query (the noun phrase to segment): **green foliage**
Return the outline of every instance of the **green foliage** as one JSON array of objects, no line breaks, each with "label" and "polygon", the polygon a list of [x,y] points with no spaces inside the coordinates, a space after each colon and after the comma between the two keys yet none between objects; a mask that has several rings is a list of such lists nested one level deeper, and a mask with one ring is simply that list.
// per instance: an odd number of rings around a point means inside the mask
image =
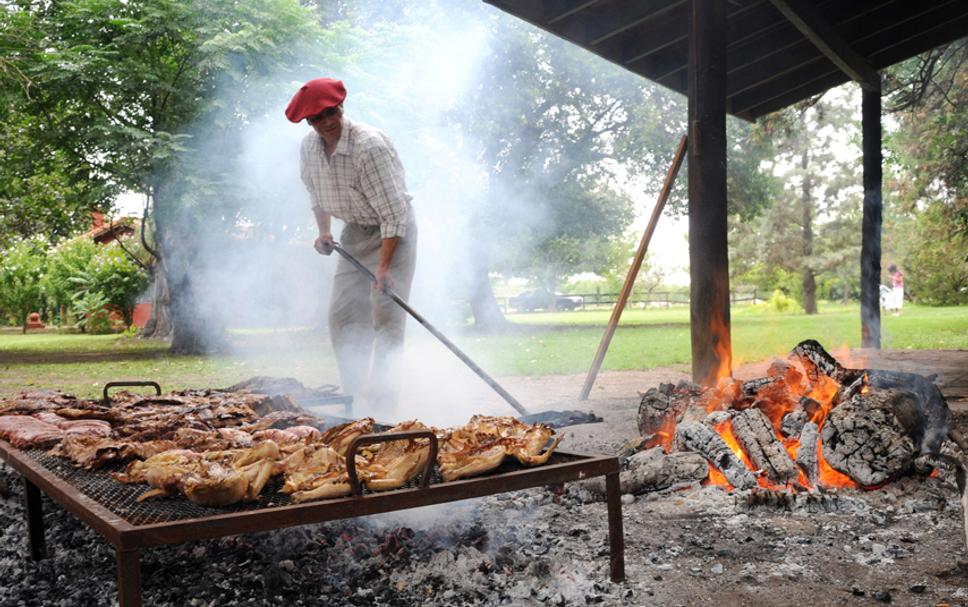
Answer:
[{"label": "green foliage", "polygon": [[25,327],[28,315],[32,312],[40,312],[43,305],[43,295],[42,282],[46,260],[41,239],[22,240],[12,246],[0,256],[0,312],[13,318],[17,324]]},{"label": "green foliage", "polygon": [[106,295],[93,289],[77,291],[73,300],[72,309],[77,319],[76,325],[83,332],[91,334],[104,334],[112,331],[112,325],[108,308],[108,299]]},{"label": "green foliage", "polygon": [[[121,313],[126,326],[130,324],[137,297],[145,290],[149,281],[148,272],[143,268],[115,241],[95,248],[94,253],[83,266],[64,267],[62,273],[72,298],[72,308],[75,315],[85,319],[91,317],[95,303],[101,301],[101,307]],[[83,251],[84,247],[77,246],[78,253]],[[78,261],[76,257],[69,261]]]},{"label": "green foliage", "polygon": [[898,262],[905,274],[905,295],[929,305],[968,304],[968,165],[965,161],[965,151],[968,147],[968,43],[963,39],[889,68],[885,74],[887,107],[897,119],[898,128],[884,140],[889,152],[886,158],[892,171],[885,171],[888,188],[896,193],[885,219],[885,252],[888,260]]},{"label": "green foliage", "polygon": [[775,312],[784,313],[802,313],[803,309],[796,300],[779,289],[775,289],[769,300],[761,304],[757,304],[756,307]]},{"label": "green foliage", "polygon": [[43,279],[44,290],[50,306],[56,310],[70,308],[78,288],[75,279],[88,271],[98,253],[98,245],[88,238],[78,238],[69,240],[57,247],[51,249],[47,254],[47,270]]},{"label": "green foliage", "polygon": [[920,244],[904,258],[905,292],[919,302],[931,305],[968,305],[968,231],[952,230],[953,222],[949,212],[942,205],[932,205],[918,216],[913,237]]}]

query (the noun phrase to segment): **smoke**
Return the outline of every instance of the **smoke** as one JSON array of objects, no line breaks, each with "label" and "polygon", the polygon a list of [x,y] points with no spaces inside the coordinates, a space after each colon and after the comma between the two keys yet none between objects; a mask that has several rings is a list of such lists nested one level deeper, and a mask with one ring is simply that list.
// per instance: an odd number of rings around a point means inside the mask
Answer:
[{"label": "smoke", "polygon": [[[310,127],[288,122],[283,113],[290,97],[304,81],[321,76],[341,78],[346,86],[345,117],[383,130],[395,145],[405,168],[419,231],[417,264],[410,304],[445,334],[454,335],[466,321],[467,309],[460,301],[466,277],[460,269],[470,244],[488,237],[474,231],[468,211],[478,207],[486,175],[475,159],[467,157],[458,131],[447,116],[474,80],[489,43],[487,27],[479,20],[448,17],[437,12],[432,22],[381,27],[377,17],[369,38],[346,57],[333,61],[331,48],[305,49],[305,66],[246,92],[245,106],[258,109],[240,118],[243,126],[236,136],[220,132],[212,123],[198,124],[194,134],[193,171],[219,175],[224,187],[194,192],[176,221],[191,222],[203,217],[222,223],[223,231],[200,226],[178,254],[188,257],[199,330],[310,328],[325,328],[336,255],[321,257],[311,247],[317,233],[307,193],[299,176],[299,146]],[[419,418],[426,423],[442,425],[462,423],[473,413],[511,413],[510,408],[464,365],[414,321],[408,320],[406,345],[399,358],[402,392],[398,411],[379,411],[383,419]],[[261,339],[253,339],[241,353],[254,373],[264,368],[266,358],[283,351],[288,359],[307,358],[298,379],[311,386],[340,382],[331,359],[329,338],[320,332],[286,331],[264,336],[264,348],[257,348]],[[239,91],[225,87],[226,107],[238,99]],[[371,3],[365,11],[376,16],[382,3]],[[338,237],[342,224],[334,220],[333,233]],[[365,405],[356,409],[357,414],[370,414]]]}]

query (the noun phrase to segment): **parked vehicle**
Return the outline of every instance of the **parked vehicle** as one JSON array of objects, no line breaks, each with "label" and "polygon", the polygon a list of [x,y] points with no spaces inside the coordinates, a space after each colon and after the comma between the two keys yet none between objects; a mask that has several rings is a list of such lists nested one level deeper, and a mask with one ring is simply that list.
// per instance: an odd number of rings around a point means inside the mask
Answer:
[{"label": "parked vehicle", "polygon": [[524,292],[509,299],[509,306],[514,309],[520,312],[529,312],[537,310],[547,310],[552,309],[552,302],[554,305],[554,309],[561,311],[572,311],[582,307],[584,302],[583,297],[566,295],[558,293],[553,295],[550,292],[538,290],[534,290]]}]

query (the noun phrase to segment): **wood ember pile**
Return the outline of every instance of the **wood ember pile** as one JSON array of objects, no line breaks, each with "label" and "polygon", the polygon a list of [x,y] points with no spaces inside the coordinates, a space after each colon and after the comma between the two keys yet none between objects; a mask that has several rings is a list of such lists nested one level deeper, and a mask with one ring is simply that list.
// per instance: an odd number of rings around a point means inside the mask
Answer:
[{"label": "wood ember pile", "polygon": [[[797,345],[786,359],[771,363],[766,376],[743,382],[726,376],[710,389],[684,382],[653,387],[642,396],[637,423],[653,469],[664,469],[659,453],[670,459],[689,451],[702,456],[709,465],[709,477],[703,482],[732,489],[813,490],[819,487],[873,488],[912,472],[922,461],[936,461],[951,431],[949,407],[932,379],[913,374],[844,367],[816,341],[808,340]],[[675,479],[656,483],[638,483],[637,489],[676,485]]]}]

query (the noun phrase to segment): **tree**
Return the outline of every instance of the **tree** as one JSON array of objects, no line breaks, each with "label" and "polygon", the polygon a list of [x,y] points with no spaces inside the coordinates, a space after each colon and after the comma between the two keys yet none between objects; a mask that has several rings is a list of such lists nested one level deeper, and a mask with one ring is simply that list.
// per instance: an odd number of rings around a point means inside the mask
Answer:
[{"label": "tree", "polygon": [[42,279],[45,269],[45,258],[42,239],[23,240],[9,248],[0,259],[0,311],[13,316],[14,320],[26,331],[29,313],[40,311],[43,305]]},{"label": "tree", "polygon": [[[730,259],[742,259],[734,270],[742,280],[752,281],[765,290],[779,287],[798,296],[807,315],[817,313],[818,278],[823,272],[842,270],[846,254],[853,251],[843,239],[858,225],[845,225],[846,212],[857,202],[851,195],[850,185],[857,185],[858,180],[851,163],[836,157],[835,150],[848,142],[844,137],[854,121],[850,107],[842,100],[825,95],[774,115],[765,121],[764,128],[772,141],[776,157],[765,165],[786,183],[767,210],[749,226],[734,228],[732,242],[737,243]],[[838,235],[838,247],[831,248],[820,235]],[[837,224],[837,230],[827,230],[834,220]]]},{"label": "tree", "polygon": [[891,189],[897,192],[893,208],[889,209],[889,220],[898,227],[896,234],[886,231],[886,239],[906,273],[906,292],[927,304],[968,304],[968,128],[968,42],[963,39],[892,67],[885,72],[887,108],[898,120],[898,129],[884,140],[890,152],[886,159],[893,171],[886,171]]},{"label": "tree", "polygon": [[240,128],[250,117],[264,111],[265,90],[273,79],[300,65],[303,43],[318,33],[308,12],[294,0],[257,0],[241,3],[230,0],[128,2],[121,0],[78,0],[71,2],[25,5],[9,13],[36,32],[20,41],[17,56],[29,57],[19,67],[31,86],[22,86],[22,103],[33,116],[47,116],[46,128],[33,131],[48,145],[63,152],[70,162],[86,167],[91,174],[107,176],[114,185],[147,195],[156,247],[150,251],[158,257],[154,335],[171,336],[173,352],[198,352],[220,346],[222,336],[197,300],[207,287],[195,279],[191,266],[200,260],[202,241],[235,230],[241,195],[227,178]]}]

